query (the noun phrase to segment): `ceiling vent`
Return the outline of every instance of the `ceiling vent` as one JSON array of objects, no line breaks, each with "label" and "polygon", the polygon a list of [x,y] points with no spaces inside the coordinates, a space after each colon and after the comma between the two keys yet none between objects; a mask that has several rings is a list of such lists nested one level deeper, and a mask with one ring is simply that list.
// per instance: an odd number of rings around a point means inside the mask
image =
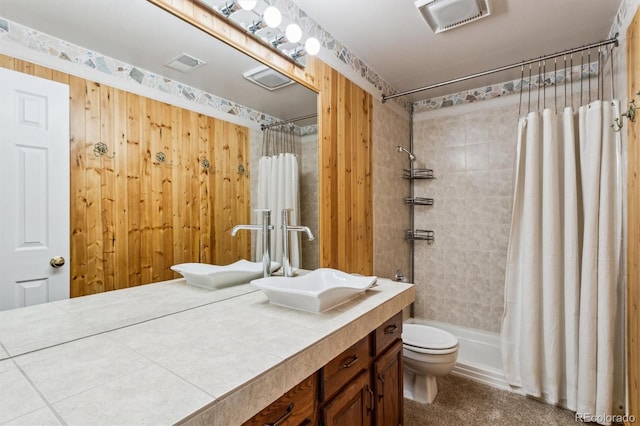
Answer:
[{"label": "ceiling vent", "polygon": [[243,76],[250,81],[268,90],[276,90],[294,83],[294,81],[274,70],[265,66],[262,66],[243,73]]},{"label": "ceiling vent", "polygon": [[490,15],[490,7],[489,0],[416,0],[415,5],[418,9],[423,17],[431,28],[436,34],[442,32],[452,29]]},{"label": "ceiling vent", "polygon": [[185,53],[180,53],[179,55],[173,58],[164,64],[165,66],[183,73],[187,73],[205,64],[205,62],[190,55]]}]

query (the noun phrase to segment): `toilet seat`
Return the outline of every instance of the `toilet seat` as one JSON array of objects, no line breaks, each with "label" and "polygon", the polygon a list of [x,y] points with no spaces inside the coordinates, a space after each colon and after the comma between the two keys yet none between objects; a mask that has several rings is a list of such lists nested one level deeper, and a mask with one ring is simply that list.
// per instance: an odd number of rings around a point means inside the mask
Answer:
[{"label": "toilet seat", "polygon": [[430,326],[418,324],[404,324],[402,336],[403,342],[405,349],[421,353],[430,354],[449,354],[458,350],[458,341],[456,337],[450,333]]}]

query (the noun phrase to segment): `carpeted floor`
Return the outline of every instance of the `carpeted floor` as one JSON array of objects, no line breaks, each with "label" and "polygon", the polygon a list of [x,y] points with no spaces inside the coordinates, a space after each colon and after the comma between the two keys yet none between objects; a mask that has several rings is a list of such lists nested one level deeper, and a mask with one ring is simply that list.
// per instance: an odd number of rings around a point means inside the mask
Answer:
[{"label": "carpeted floor", "polygon": [[576,425],[573,412],[546,404],[520,395],[488,386],[466,379],[451,375],[438,379],[439,392],[433,403],[429,405],[421,404],[410,400],[404,399],[404,426],[493,425],[544,426],[561,425]]}]

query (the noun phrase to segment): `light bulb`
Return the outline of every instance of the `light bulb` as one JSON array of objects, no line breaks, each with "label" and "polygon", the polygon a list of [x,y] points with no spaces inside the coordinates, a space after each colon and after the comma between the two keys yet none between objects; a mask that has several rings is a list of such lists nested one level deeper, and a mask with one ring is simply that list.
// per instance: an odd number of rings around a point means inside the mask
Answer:
[{"label": "light bulb", "polygon": [[257,0],[238,0],[238,3],[242,9],[247,10],[249,11],[254,9],[257,3]]},{"label": "light bulb", "polygon": [[316,55],[320,50],[320,45],[319,41],[315,38],[311,37],[306,40],[305,44],[305,48],[306,52],[310,55]]},{"label": "light bulb", "polygon": [[293,23],[287,26],[285,30],[285,35],[288,41],[292,43],[296,43],[297,42],[301,39],[302,35],[302,30],[297,24]]},{"label": "light bulb", "polygon": [[273,6],[268,6],[265,10],[263,17],[266,24],[271,28],[276,28],[281,22],[281,14],[279,10]]}]

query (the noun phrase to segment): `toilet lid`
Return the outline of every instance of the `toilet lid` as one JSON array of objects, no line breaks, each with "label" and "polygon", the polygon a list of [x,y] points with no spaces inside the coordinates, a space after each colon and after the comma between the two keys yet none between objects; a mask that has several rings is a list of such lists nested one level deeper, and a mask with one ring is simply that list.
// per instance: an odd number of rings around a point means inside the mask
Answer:
[{"label": "toilet lid", "polygon": [[447,349],[452,348],[458,345],[458,341],[456,337],[450,333],[440,329],[420,324],[404,324],[403,327],[402,339],[406,344],[417,347],[431,349]]}]

